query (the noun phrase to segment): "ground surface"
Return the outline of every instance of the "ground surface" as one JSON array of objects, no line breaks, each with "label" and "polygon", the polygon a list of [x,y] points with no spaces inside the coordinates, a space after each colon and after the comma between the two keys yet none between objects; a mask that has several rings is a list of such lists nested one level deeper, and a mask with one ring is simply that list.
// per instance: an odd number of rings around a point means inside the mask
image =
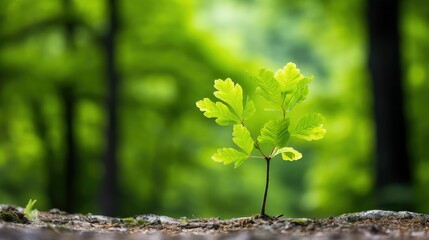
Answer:
[{"label": "ground surface", "polygon": [[381,239],[399,238],[404,239],[429,239],[429,215],[409,212],[396,212],[375,210],[349,214],[322,219],[288,218],[278,218],[264,219],[257,217],[250,217],[221,220],[216,218],[202,219],[189,219],[185,218],[177,219],[164,216],[148,215],[142,215],[123,219],[94,215],[68,214],[55,209],[47,212],[39,212],[37,219],[29,220],[22,214],[23,208],[0,205],[0,240],[11,239],[101,239],[105,240],[114,239],[234,239],[244,240],[249,239]]}]

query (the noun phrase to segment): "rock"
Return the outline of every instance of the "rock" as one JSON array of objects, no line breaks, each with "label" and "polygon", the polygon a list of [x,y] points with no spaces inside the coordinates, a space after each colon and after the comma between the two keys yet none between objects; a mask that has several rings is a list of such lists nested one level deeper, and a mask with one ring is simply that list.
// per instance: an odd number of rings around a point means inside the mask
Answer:
[{"label": "rock", "polygon": [[405,211],[396,212],[394,211],[375,210],[371,210],[369,211],[354,213],[344,214],[336,218],[339,220],[343,220],[349,222],[353,222],[365,220],[379,220],[384,218],[387,219],[418,219],[423,221],[427,221],[429,219],[429,215],[422,214],[420,213],[416,213]]}]

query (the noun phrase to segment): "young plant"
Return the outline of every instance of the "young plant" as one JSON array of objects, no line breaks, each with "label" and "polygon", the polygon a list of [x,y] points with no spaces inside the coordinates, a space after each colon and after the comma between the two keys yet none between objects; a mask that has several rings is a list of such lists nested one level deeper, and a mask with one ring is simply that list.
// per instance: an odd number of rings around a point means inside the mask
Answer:
[{"label": "young plant", "polygon": [[37,201],[38,200],[34,200],[30,199],[26,206],[24,210],[24,214],[26,218],[30,220],[35,221],[38,219],[38,211],[37,209],[33,209],[34,206]]},{"label": "young plant", "polygon": [[[226,164],[234,163],[236,169],[249,158],[264,159],[266,163],[266,182],[260,216],[266,217],[265,208],[269,184],[270,166],[270,160],[279,155],[286,161],[294,161],[302,158],[302,154],[288,145],[290,138],[295,137],[309,141],[322,139],[326,131],[323,127],[325,118],[320,113],[311,113],[304,116],[300,119],[295,127],[290,127],[289,112],[298,104],[305,100],[309,93],[308,85],[314,77],[304,77],[294,63],[289,63],[275,73],[262,68],[257,74],[250,76],[256,84],[256,93],[264,98],[269,106],[271,111],[275,111],[279,113],[277,118],[269,120],[262,128],[256,139],[252,137],[245,123],[255,115],[256,111],[254,102],[247,97],[244,103],[243,91],[240,85],[234,83],[231,79],[221,80],[215,80],[215,89],[214,96],[221,101],[214,102],[208,98],[198,101],[195,105],[209,118],[215,118],[215,122],[222,126],[233,125],[232,139],[238,148],[221,148],[211,157],[214,161]],[[264,149],[268,146],[270,150],[268,154],[264,153]],[[259,155],[252,155],[255,150]]]}]

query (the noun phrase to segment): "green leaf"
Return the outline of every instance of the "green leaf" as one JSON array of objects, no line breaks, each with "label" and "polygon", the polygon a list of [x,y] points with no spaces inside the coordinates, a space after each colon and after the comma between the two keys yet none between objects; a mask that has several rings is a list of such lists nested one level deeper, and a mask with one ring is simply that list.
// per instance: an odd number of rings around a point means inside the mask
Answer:
[{"label": "green leaf", "polygon": [[230,124],[233,123],[233,124],[240,123],[241,121],[239,117],[232,113],[226,105],[220,102],[213,103],[210,99],[206,98],[204,98],[204,99],[197,102],[196,105],[200,110],[200,111],[204,112],[204,116],[205,116],[209,118],[216,118],[216,122],[217,124],[225,126]]},{"label": "green leaf", "polygon": [[249,100],[247,100],[247,101],[244,108],[243,116],[243,120],[247,120],[251,118],[256,112],[256,109],[253,101]]},{"label": "green leaf", "polygon": [[285,105],[287,110],[289,111],[297,104],[305,100],[308,95],[310,91],[309,90],[308,85],[313,79],[313,77],[308,77],[310,78],[304,78],[299,82],[294,90],[290,96],[291,97],[286,98]]},{"label": "green leaf", "polygon": [[261,130],[261,134],[258,138],[259,143],[270,143],[279,148],[285,147],[289,139],[290,135],[289,130],[288,132],[289,120],[290,119],[286,118],[285,119],[275,120],[277,121],[272,120],[266,123],[262,129]]},{"label": "green leaf", "polygon": [[248,158],[242,158],[244,159],[240,159],[235,162],[234,167],[235,168],[237,168],[241,166]]},{"label": "green leaf", "polygon": [[234,143],[250,156],[254,146],[254,143],[247,128],[240,124],[238,124],[234,126],[233,131],[233,139]]},{"label": "green leaf", "polygon": [[302,158],[302,154],[294,149],[290,147],[285,147],[280,149],[279,149],[275,152],[273,156],[275,156],[279,154],[282,154],[282,159],[288,161],[293,161],[298,160]]},{"label": "green leaf", "polygon": [[297,85],[304,77],[300,72],[300,71],[296,66],[296,64],[290,62],[285,65],[283,69],[279,69],[275,74],[274,77],[278,82],[280,86],[282,92],[286,92],[293,91]]},{"label": "green leaf", "polygon": [[304,116],[298,123],[295,129],[292,133],[292,136],[304,139],[309,141],[322,139],[323,138],[326,131],[327,130],[323,128],[323,126],[325,119],[320,113],[312,113]]},{"label": "green leaf", "polygon": [[24,214],[26,218],[30,220],[35,221],[38,219],[38,210],[34,209],[33,208],[37,200],[34,200],[30,199],[26,206],[24,210]]},{"label": "green leaf", "polygon": [[268,101],[277,104],[281,105],[282,98],[279,84],[274,77],[274,73],[270,71],[265,69],[261,69],[258,74],[257,76],[253,75],[251,75],[251,76],[258,86],[255,92],[264,98]]},{"label": "green leaf", "polygon": [[221,100],[230,106],[235,114],[240,118],[242,117],[243,113],[243,91],[240,85],[238,84],[234,84],[234,82],[229,78],[225,79],[227,80],[220,80],[222,79],[215,80],[215,82],[214,86],[218,91],[214,92],[214,94],[217,98]]},{"label": "green leaf", "polygon": [[239,167],[249,156],[248,155],[233,148],[220,148],[222,149],[218,149],[216,153],[212,156],[212,160],[216,161],[217,162],[221,162],[225,165],[235,162],[235,168]]}]

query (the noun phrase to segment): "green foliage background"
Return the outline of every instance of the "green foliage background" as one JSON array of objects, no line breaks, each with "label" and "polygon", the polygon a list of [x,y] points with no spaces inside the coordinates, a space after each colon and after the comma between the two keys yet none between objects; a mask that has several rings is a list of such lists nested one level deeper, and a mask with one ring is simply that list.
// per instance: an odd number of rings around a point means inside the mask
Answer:
[{"label": "green foliage background", "polygon": [[[298,65],[304,75],[315,75],[309,99],[295,110],[297,115],[318,110],[325,116],[327,133],[322,141],[308,143],[304,141],[296,142],[305,158],[297,162],[273,161],[272,181],[267,209],[269,214],[316,217],[373,208],[374,131],[370,80],[368,76],[365,9],[365,1],[268,0],[152,0],[140,1],[122,0],[120,4],[121,27],[118,39],[118,61],[122,83],[119,106],[120,142],[119,150],[120,214],[126,216],[147,213],[196,217],[219,216],[223,218],[258,213],[264,185],[264,161],[249,160],[240,168],[225,167],[209,159],[215,149],[232,143],[229,131],[204,118],[194,103],[213,92],[213,80],[230,78],[243,86],[245,93],[252,85],[248,73],[256,71],[260,66],[276,70],[291,60]],[[77,155],[80,162],[76,211],[98,213],[105,120],[104,97],[106,93],[106,82],[103,73],[103,53],[96,39],[106,28],[105,0],[72,0],[73,9],[65,9],[62,1],[0,0],[0,202],[24,206],[29,198],[38,199],[37,209],[53,208],[47,196],[47,169],[52,168],[61,174],[65,150],[62,93],[62,88],[72,86],[77,97],[77,111],[73,119],[76,127]],[[428,212],[429,156],[426,145],[429,140],[429,126],[427,105],[429,86],[429,11],[424,0],[403,1],[401,29],[406,108],[409,132],[409,144],[414,166],[415,197],[419,211]],[[66,36],[61,21],[66,15],[80,22],[72,39]],[[264,122],[267,116],[259,116],[254,125]]]}]

